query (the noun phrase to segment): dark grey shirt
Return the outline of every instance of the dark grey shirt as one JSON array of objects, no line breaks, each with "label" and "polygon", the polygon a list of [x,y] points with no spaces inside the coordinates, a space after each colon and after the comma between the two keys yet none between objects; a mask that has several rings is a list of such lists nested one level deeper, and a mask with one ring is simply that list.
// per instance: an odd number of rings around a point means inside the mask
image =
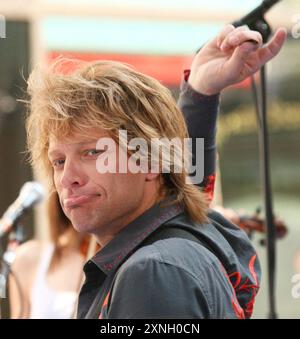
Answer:
[{"label": "dark grey shirt", "polygon": [[[85,266],[86,280],[80,295],[78,317],[113,319],[134,318],[153,319],[186,318],[192,319],[213,318],[242,318],[251,316],[254,299],[258,289],[260,270],[255,251],[245,233],[212,210],[209,214],[209,222],[202,225],[196,225],[192,223],[184,211],[177,205],[167,207],[157,204],[148,210],[124,229],[90,261]],[[140,247],[144,240],[161,226],[178,226],[196,233],[206,246],[187,239],[173,238],[156,241],[150,245]],[[103,288],[105,280],[112,276],[116,277],[108,291]],[[97,301],[104,292],[106,299],[101,306]]]}]

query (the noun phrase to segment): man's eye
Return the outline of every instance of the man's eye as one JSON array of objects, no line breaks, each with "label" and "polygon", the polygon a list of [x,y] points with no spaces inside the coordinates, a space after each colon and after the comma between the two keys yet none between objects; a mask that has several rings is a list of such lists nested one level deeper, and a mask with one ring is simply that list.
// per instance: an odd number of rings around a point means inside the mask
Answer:
[{"label": "man's eye", "polygon": [[103,152],[102,150],[92,149],[85,152],[85,154],[89,156],[96,156],[102,153]]},{"label": "man's eye", "polygon": [[53,167],[57,167],[55,168],[60,167],[65,163],[63,162],[66,160],[62,159],[56,159],[58,160],[54,160],[52,163]]}]

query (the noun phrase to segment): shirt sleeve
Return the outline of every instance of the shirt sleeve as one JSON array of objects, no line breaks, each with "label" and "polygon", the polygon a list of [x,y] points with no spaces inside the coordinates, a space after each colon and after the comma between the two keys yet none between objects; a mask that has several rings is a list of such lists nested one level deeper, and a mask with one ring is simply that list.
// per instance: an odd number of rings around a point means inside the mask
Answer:
[{"label": "shirt sleeve", "polygon": [[145,260],[134,264],[119,273],[112,290],[110,302],[107,315],[109,319],[201,319],[210,317],[210,311],[205,294],[196,278],[186,271],[181,268],[154,260]]},{"label": "shirt sleeve", "polygon": [[187,81],[189,75],[189,71],[186,71],[181,85],[181,90],[178,105],[184,115],[188,128],[189,136],[192,140],[193,159],[196,155],[196,138],[204,138],[204,180],[198,186],[202,187],[211,200],[213,197],[213,193],[216,168],[216,126],[219,107],[220,95],[218,94],[210,96],[207,96],[197,92],[190,87]]}]

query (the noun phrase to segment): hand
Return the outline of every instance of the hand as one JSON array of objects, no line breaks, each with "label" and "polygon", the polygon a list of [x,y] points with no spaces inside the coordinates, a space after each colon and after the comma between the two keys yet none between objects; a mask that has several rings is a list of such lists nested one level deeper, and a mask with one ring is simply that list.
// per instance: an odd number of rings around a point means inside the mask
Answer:
[{"label": "hand", "polygon": [[287,33],[284,28],[278,29],[273,37],[267,44],[263,45],[261,34],[255,31],[250,30],[246,27],[242,27],[236,28],[229,24],[215,39],[205,45],[198,53],[195,57],[192,63],[190,76],[188,81],[191,87],[198,92],[207,95],[212,95],[221,92],[224,88],[242,81],[256,72],[266,63],[277,55],[281,49],[286,39]]}]

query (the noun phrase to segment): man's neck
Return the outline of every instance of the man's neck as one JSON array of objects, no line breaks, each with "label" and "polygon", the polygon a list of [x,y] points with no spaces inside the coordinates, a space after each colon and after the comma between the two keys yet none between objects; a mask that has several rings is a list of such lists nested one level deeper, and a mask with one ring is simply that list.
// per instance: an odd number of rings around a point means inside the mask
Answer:
[{"label": "man's neck", "polygon": [[[106,225],[105,230],[109,232],[94,233],[94,234],[99,244],[102,248],[108,244],[116,235],[128,225],[140,216],[146,211],[162,200],[164,198],[156,192],[152,195],[147,195],[138,208],[132,213],[116,220],[110,225]],[[115,230],[112,233],[111,230]]]}]

